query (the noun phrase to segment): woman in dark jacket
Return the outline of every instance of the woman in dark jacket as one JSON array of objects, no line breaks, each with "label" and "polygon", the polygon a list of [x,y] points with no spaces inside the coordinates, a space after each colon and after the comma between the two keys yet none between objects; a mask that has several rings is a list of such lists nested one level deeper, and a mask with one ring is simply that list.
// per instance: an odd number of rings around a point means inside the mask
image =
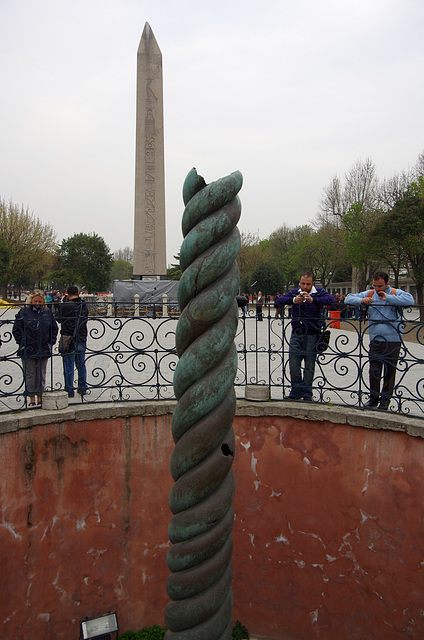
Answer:
[{"label": "woman in dark jacket", "polygon": [[47,363],[52,351],[52,347],[56,340],[58,332],[58,325],[46,303],[44,293],[36,288],[29,296],[25,305],[16,316],[12,331],[14,338],[18,345],[17,355],[22,358],[25,386],[25,395],[30,396],[30,406],[34,406],[38,395],[38,404],[41,405],[41,399],[45,386]]}]

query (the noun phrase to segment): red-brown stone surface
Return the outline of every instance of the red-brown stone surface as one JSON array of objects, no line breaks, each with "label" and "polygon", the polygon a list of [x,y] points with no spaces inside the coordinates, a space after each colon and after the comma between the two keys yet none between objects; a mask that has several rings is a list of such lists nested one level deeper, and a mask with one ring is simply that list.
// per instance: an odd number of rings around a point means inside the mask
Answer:
[{"label": "red-brown stone surface", "polygon": [[251,628],[271,638],[297,638],[393,640],[424,637],[424,546],[423,489],[424,441],[401,433],[366,429],[286,418],[237,418],[238,441],[235,546],[236,614],[248,620]]},{"label": "red-brown stone surface", "polygon": [[[421,639],[424,635],[424,519],[423,514],[424,440],[398,432],[374,430],[284,417],[236,417],[234,424],[237,441],[235,464],[236,482],[234,544],[234,619],[239,619],[253,635],[276,639],[371,640]],[[70,640],[78,637],[80,620],[116,609],[121,630],[138,629],[147,624],[162,623],[167,598],[165,588],[169,520],[168,495],[172,485],[168,464],[173,446],[170,427],[171,415],[61,423],[25,429],[0,435],[0,572],[0,637],[9,640]]]},{"label": "red-brown stone surface", "polygon": [[170,435],[171,416],[94,421],[40,427],[4,435],[1,439],[1,491],[2,525],[0,529],[0,563],[2,574],[0,599],[0,637],[19,640],[32,639],[69,639],[79,637],[79,620],[117,609],[120,625],[125,629],[158,622],[166,602],[165,582],[166,574],[167,526],[170,518],[168,496],[172,483],[168,469],[172,447]]}]

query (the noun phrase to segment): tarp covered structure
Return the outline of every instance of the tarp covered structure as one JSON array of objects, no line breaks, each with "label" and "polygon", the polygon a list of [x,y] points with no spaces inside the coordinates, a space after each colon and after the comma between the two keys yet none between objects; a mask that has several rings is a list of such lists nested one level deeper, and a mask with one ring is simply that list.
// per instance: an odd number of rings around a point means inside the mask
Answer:
[{"label": "tarp covered structure", "polygon": [[137,294],[140,296],[140,303],[149,304],[162,304],[162,297],[165,293],[168,297],[167,304],[178,304],[177,294],[179,281],[171,280],[127,280],[121,281],[115,280],[113,284],[113,293],[115,301],[123,301],[134,302],[134,295]]}]

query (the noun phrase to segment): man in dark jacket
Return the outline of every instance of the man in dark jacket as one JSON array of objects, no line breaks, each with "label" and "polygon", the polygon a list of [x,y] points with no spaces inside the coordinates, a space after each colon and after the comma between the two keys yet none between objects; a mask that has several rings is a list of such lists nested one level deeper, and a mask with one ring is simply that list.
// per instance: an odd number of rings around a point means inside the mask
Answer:
[{"label": "man in dark jacket", "polygon": [[[278,298],[274,304],[278,305],[292,305],[292,330],[289,347],[289,363],[291,383],[292,387],[288,398],[295,400],[303,399],[307,401],[312,401],[312,388],[317,350],[317,345],[319,341],[324,323],[323,314],[323,306],[335,303],[334,298],[323,288],[319,289],[315,288],[313,275],[309,270],[301,275],[298,289],[294,288]],[[301,368],[302,360],[304,362],[303,377]]]},{"label": "man in dark jacket", "polygon": [[57,320],[61,325],[61,336],[60,341],[64,343],[63,337],[68,335],[71,339],[66,352],[62,352],[65,387],[69,397],[74,397],[74,368],[76,367],[78,374],[78,385],[77,390],[81,395],[85,395],[87,390],[85,357],[87,337],[87,327],[88,309],[86,304],[79,296],[79,292],[77,286],[70,286],[67,290],[67,300],[61,304]]}]

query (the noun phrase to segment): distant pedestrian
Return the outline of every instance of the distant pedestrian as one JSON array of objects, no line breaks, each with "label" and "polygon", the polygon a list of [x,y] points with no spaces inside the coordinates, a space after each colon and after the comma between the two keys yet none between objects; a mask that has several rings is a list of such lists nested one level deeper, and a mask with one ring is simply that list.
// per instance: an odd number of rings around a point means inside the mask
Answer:
[{"label": "distant pedestrian", "polygon": [[53,291],[52,294],[52,301],[53,305],[54,313],[56,316],[58,315],[61,301],[61,296],[59,291]]},{"label": "distant pedestrian", "polygon": [[275,314],[275,318],[282,317],[281,311],[282,311],[281,305],[277,304],[276,300],[280,297],[280,295],[282,294],[278,293],[274,296],[274,308],[276,309]]},{"label": "distant pedestrian", "polygon": [[258,291],[258,295],[256,301],[256,313],[257,321],[262,321],[263,319],[263,305],[265,301],[264,296],[263,296],[261,291]]},{"label": "distant pedestrian", "polygon": [[238,307],[241,308],[242,312],[242,316],[245,318],[248,301],[246,294],[236,295],[236,299]]},{"label": "distant pedestrian", "polygon": [[328,310],[330,319],[332,320],[330,327],[333,328],[340,329],[341,306],[340,305],[340,293],[336,292],[334,295],[335,303],[329,306]]}]

